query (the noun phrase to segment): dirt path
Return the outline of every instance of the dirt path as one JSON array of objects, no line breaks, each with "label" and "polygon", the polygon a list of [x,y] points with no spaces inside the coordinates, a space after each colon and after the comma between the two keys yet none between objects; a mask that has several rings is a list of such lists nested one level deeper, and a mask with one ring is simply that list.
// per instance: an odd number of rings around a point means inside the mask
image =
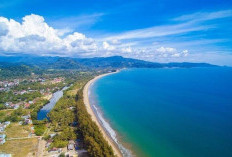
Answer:
[{"label": "dirt path", "polygon": [[43,137],[40,137],[38,141],[38,146],[37,153],[36,157],[42,157],[44,153],[46,142],[46,141],[41,138]]}]

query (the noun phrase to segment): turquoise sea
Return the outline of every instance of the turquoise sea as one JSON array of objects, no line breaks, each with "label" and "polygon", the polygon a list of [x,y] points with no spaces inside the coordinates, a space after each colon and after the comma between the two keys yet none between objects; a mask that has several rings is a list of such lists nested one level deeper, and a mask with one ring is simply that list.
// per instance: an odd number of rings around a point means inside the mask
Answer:
[{"label": "turquoise sea", "polygon": [[[117,134],[117,138],[123,146],[132,151],[135,156],[142,157],[232,157],[232,68],[222,67],[213,67],[211,68],[187,68],[159,69],[127,69],[120,72],[103,77],[96,81],[91,87],[89,94],[93,107],[100,117],[100,121],[104,116],[103,123],[107,127],[108,122],[111,128],[106,129],[114,136],[114,129]],[[125,156],[131,156],[130,153],[125,153]]]}]

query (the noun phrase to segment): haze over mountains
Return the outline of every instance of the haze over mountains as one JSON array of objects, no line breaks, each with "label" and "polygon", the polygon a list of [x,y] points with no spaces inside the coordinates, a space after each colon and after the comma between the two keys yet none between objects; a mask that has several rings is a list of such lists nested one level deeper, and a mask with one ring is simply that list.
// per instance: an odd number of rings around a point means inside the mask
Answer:
[{"label": "haze over mountains", "polygon": [[140,60],[130,58],[126,58],[119,56],[105,57],[85,58],[81,58],[59,57],[52,57],[30,56],[14,56],[8,57],[4,56],[0,56],[0,62],[2,67],[6,66],[15,65],[22,65],[35,66],[44,69],[79,69],[84,70],[91,69],[112,68],[163,68],[184,67],[188,67],[186,68],[195,67],[205,67],[216,66],[211,64],[205,63],[191,63],[187,62],[179,63],[159,63],[151,62]]}]

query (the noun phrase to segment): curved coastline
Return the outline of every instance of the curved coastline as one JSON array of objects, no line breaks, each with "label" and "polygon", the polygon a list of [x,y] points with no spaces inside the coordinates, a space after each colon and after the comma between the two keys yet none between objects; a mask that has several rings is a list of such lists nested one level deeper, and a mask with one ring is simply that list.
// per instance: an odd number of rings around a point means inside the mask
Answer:
[{"label": "curved coastline", "polygon": [[117,157],[123,157],[122,153],[119,148],[117,144],[111,137],[104,127],[102,125],[97,114],[92,107],[89,101],[89,91],[88,91],[90,86],[98,79],[107,75],[108,75],[119,72],[120,71],[115,71],[117,72],[113,72],[104,74],[97,76],[93,79],[88,82],[84,87],[83,94],[84,99],[84,103],[86,107],[87,111],[91,116],[92,120],[96,123],[102,133],[104,138],[109,144],[112,148],[114,152]]}]

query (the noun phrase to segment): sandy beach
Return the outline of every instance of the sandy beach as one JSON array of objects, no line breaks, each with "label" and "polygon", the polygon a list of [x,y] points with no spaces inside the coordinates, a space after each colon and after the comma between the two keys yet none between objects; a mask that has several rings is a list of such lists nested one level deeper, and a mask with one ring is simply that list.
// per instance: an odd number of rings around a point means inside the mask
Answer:
[{"label": "sandy beach", "polygon": [[91,116],[92,120],[97,124],[105,139],[111,146],[114,152],[117,157],[122,157],[122,155],[118,147],[115,143],[107,133],[99,122],[97,117],[91,107],[89,100],[88,94],[88,90],[91,84],[95,82],[98,79],[104,76],[109,75],[113,73],[116,73],[114,72],[111,73],[103,74],[95,77],[95,78],[89,81],[85,86],[83,92],[84,99],[84,103],[88,112]]}]

